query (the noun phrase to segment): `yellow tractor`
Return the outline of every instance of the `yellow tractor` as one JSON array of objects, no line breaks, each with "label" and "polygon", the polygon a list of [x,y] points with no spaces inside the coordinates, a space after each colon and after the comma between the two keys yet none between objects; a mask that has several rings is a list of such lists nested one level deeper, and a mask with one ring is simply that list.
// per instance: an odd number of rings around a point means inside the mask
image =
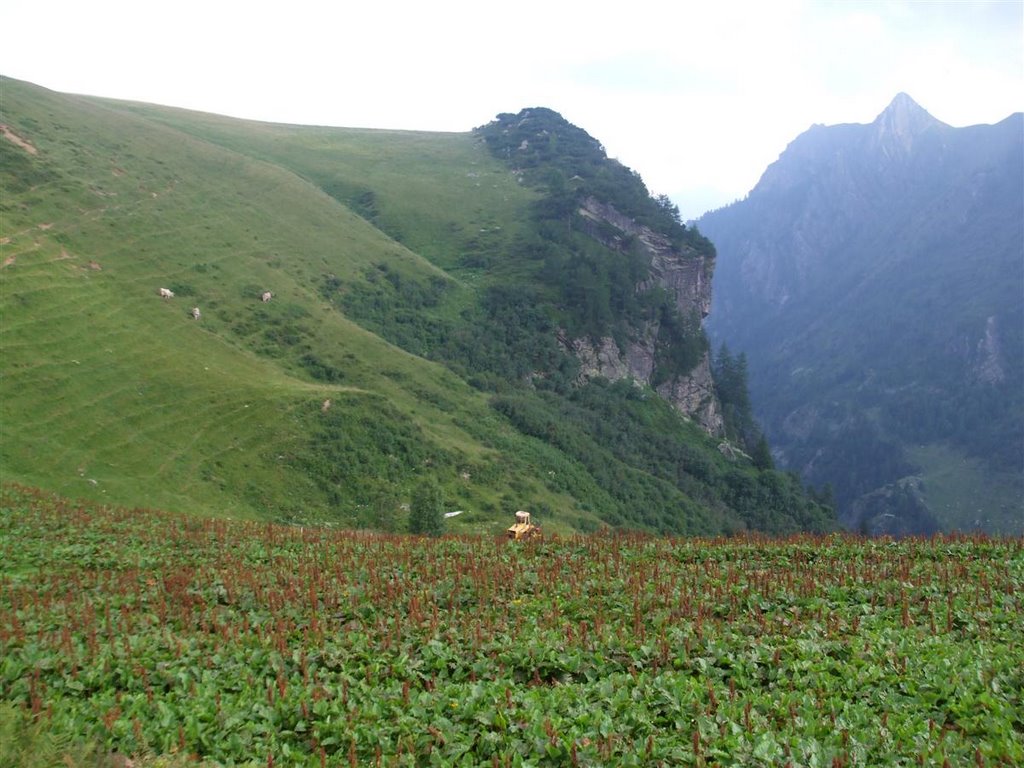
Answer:
[{"label": "yellow tractor", "polygon": [[523,511],[518,511],[515,513],[516,523],[507,529],[507,538],[514,540],[520,540],[540,538],[542,534],[540,527],[532,524],[531,521],[530,513]]}]

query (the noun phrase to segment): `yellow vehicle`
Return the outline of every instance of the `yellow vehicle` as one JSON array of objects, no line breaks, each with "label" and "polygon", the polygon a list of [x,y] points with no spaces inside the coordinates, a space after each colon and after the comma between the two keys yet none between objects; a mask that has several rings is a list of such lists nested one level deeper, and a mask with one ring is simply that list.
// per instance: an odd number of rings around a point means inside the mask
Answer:
[{"label": "yellow vehicle", "polygon": [[523,511],[518,511],[515,513],[516,523],[507,529],[507,537],[512,540],[520,540],[537,538],[541,537],[542,533],[540,527],[532,524],[531,521],[530,513]]}]

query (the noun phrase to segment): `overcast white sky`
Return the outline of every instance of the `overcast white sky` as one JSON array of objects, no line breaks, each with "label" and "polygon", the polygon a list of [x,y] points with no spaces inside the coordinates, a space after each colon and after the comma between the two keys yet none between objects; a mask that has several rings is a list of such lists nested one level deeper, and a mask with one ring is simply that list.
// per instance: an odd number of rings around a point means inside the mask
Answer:
[{"label": "overcast white sky", "polygon": [[4,4],[0,73],[61,91],[139,100],[268,121],[339,126],[463,131],[528,106],[549,106],[600,140],[611,155],[640,173],[653,193],[671,195],[687,219],[744,196],[791,140],[814,123],[870,122],[898,92],[904,91],[939,119],[956,126],[996,122],[1024,107],[1024,0],[882,2],[786,0],[684,2],[676,0],[465,2],[461,0],[203,1],[34,0]]}]

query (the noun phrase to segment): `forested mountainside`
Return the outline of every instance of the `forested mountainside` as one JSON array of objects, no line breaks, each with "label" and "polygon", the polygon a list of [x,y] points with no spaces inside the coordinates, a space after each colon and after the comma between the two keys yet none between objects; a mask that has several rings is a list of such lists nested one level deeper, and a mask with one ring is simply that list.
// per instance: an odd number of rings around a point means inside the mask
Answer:
[{"label": "forested mountainside", "polygon": [[565,532],[611,526],[680,534],[829,529],[835,518],[793,478],[747,456],[751,448],[717,391],[701,321],[708,309],[714,249],[664,198],[652,199],[638,176],[606,156],[599,142],[546,108],[504,115],[472,132],[449,134],[272,125],[141,104],[60,94],[2,78],[0,160],[3,266],[0,270],[2,470],[3,478],[121,504],[309,523],[404,530],[413,493],[436,485],[455,532],[497,532],[518,508],[528,509],[550,530]]},{"label": "forested mountainside", "polygon": [[926,532],[938,529],[1024,531],[1024,271],[1024,116],[1017,113],[997,124],[955,128],[939,121],[902,93],[870,124],[816,125],[793,141],[744,200],[704,215],[698,225],[715,242],[719,252],[709,333],[733,358],[743,352],[755,411],[766,427],[781,463],[817,486],[831,485],[846,525],[871,532]]}]

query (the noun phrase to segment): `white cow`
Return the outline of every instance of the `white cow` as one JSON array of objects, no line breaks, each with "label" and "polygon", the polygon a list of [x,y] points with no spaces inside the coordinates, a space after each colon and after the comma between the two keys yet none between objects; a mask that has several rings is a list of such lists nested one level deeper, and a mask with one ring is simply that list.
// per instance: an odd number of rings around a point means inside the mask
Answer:
[{"label": "white cow", "polygon": [[161,287],[158,291],[158,295],[162,298],[166,299],[173,298],[175,294],[169,289]]},{"label": "white cow", "polygon": [[193,307],[191,311],[191,315],[194,320],[199,320],[201,317],[201,313],[199,307]]},{"label": "white cow", "polygon": [[274,297],[271,291],[266,291],[261,294],[261,299],[264,303],[268,302]]}]

